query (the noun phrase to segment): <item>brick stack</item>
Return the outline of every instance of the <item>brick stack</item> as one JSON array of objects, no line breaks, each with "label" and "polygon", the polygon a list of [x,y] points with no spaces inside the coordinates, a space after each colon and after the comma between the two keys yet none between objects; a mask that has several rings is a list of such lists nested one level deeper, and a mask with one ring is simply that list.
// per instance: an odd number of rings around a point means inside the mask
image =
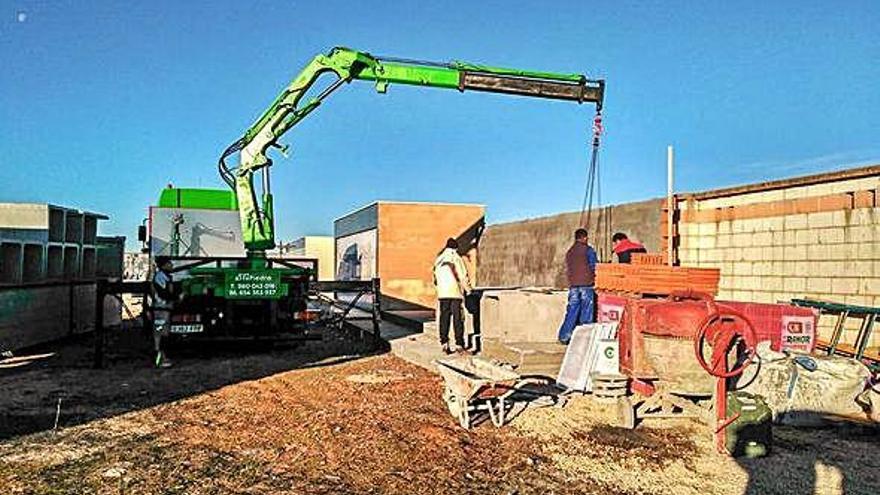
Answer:
[{"label": "brick stack", "polygon": [[636,265],[663,265],[667,264],[667,255],[660,253],[631,253],[631,264]]},{"label": "brick stack", "polygon": [[597,290],[620,292],[636,294],[667,295],[676,292],[689,290],[707,293],[713,295],[717,295],[720,276],[720,270],[716,269],[677,267],[662,265],[599,264],[597,268],[596,286]]}]

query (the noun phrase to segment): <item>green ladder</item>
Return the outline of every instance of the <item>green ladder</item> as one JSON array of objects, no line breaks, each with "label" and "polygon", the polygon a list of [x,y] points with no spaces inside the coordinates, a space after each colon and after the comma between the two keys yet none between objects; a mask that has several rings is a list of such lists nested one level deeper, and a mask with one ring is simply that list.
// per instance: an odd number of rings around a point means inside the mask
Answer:
[{"label": "green ladder", "polygon": [[[820,347],[827,348],[827,355],[838,354],[854,357],[859,360],[869,359],[876,365],[880,365],[880,356],[872,355],[866,356],[866,350],[872,336],[874,323],[880,318],[880,308],[806,299],[791,299],[793,305],[818,309],[821,314],[838,315],[832,334],[830,342],[826,344],[820,343]],[[856,318],[862,320],[855,342],[851,350],[843,348],[850,346],[840,343],[845,323],[848,318]]]}]

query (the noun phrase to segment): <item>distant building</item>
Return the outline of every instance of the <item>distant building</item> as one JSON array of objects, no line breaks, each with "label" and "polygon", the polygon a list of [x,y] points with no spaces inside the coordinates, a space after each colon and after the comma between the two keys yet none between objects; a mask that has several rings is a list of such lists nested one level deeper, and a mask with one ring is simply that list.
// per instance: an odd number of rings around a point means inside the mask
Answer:
[{"label": "distant building", "polygon": [[277,250],[279,255],[287,257],[294,257],[313,258],[318,260],[318,279],[323,281],[326,280],[334,280],[334,246],[333,237],[329,236],[304,236],[286,244],[282,243]]}]

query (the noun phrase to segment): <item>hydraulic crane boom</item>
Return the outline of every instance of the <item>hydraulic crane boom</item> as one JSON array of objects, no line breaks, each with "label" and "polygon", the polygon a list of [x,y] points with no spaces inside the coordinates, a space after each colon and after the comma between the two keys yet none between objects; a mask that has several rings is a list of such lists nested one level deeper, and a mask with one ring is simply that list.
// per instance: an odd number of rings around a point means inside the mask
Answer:
[{"label": "hydraulic crane boom", "polygon": [[[219,167],[222,178],[235,190],[241,216],[243,240],[249,254],[257,254],[274,247],[273,203],[270,188],[268,168],[272,163],[266,152],[271,147],[287,150],[276,142],[279,138],[319,106],[325,98],[345,83],[355,80],[374,81],[378,92],[384,93],[389,84],[402,84],[451,89],[481,91],[596,104],[597,111],[601,111],[604,94],[604,80],[590,80],[579,74],[560,74],[500,68],[457,62],[445,64],[376,56],[337,46],[328,53],[316,56],[306,67],[281,93],[266,111],[246,132],[244,136],[228,147],[220,158]],[[337,79],[315,97],[305,102],[301,101],[304,95],[324,73],[333,73]],[[258,206],[253,180],[254,173],[263,170],[262,205]],[[240,151],[239,165],[233,169],[227,166],[226,158]]]}]

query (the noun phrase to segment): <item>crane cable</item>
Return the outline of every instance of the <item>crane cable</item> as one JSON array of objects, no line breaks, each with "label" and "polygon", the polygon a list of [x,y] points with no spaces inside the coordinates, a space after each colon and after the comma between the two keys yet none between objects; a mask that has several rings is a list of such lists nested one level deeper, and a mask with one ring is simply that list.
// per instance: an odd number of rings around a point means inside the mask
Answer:
[{"label": "crane cable", "polygon": [[[586,181],[579,223],[579,227],[583,227],[589,230],[591,220],[593,205],[594,191],[596,194],[597,204],[601,204],[601,193],[599,167],[599,151],[600,139],[603,129],[601,110],[597,110],[596,114],[593,120],[592,130],[593,132],[591,157],[587,173]],[[596,228],[598,230],[598,220]]]}]

